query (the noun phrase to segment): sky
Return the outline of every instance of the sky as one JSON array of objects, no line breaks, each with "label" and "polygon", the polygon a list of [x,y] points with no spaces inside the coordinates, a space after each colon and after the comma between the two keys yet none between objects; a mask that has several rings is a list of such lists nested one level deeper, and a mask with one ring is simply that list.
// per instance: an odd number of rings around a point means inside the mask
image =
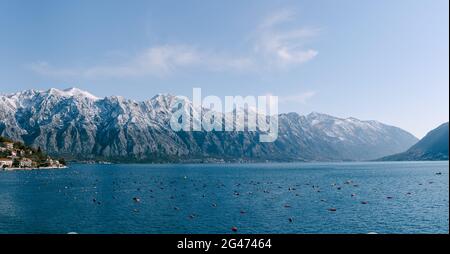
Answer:
[{"label": "sky", "polygon": [[419,138],[449,119],[449,0],[361,0],[273,1],[259,0],[237,1],[176,1],[138,1],[97,0],[53,1],[0,0],[0,94],[11,93],[27,89],[40,89],[77,87],[99,96],[119,95],[136,100],[149,99],[159,92],[192,97],[193,87],[202,88],[203,95],[230,96],[254,96],[271,94],[279,97],[279,111],[306,114],[314,111],[345,118],[354,117],[364,120],[376,120],[405,129]]}]

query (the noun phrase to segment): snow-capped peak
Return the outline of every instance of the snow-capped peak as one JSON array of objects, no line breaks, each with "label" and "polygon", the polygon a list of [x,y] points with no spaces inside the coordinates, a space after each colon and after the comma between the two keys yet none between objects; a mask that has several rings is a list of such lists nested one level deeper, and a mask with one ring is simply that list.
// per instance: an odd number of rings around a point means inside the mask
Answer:
[{"label": "snow-capped peak", "polygon": [[[255,139],[259,133],[245,132],[238,135],[234,132],[175,132],[170,125],[170,120],[174,110],[169,106],[178,97],[167,94],[161,94],[143,102],[124,99],[123,97],[109,96],[94,102],[97,98],[89,93],[76,88],[63,90],[53,89],[45,91],[29,90],[0,97],[0,134],[22,141],[25,136],[31,145],[41,147],[50,153],[63,155],[72,154],[80,158],[98,158],[153,160],[153,155],[169,158],[207,156],[230,158],[235,159],[250,158],[294,160],[365,160],[377,158],[405,150],[418,141],[412,135],[400,129],[350,118],[340,118],[318,113],[303,116],[293,113],[280,115],[278,140],[273,144],[261,144]],[[200,117],[208,111],[196,107],[191,103],[189,109],[197,111],[192,122],[200,123]],[[228,112],[214,120],[220,123],[225,119],[232,120],[237,128],[242,129],[241,121],[234,120]]]},{"label": "snow-capped peak", "polygon": [[51,94],[63,97],[67,97],[86,98],[92,100],[99,100],[99,98],[86,91],[76,88],[69,88],[64,90],[54,89],[56,88],[52,88],[47,91],[48,94]]}]

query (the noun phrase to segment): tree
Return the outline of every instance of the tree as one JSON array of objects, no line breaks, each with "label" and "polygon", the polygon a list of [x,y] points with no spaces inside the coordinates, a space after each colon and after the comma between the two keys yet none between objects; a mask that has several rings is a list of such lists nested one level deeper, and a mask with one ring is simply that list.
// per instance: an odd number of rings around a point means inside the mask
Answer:
[{"label": "tree", "polygon": [[0,143],[8,142],[12,142],[10,139],[0,136]]},{"label": "tree", "polygon": [[67,164],[67,163],[64,158],[61,158],[58,160],[60,164],[66,166]]},{"label": "tree", "polygon": [[0,152],[0,158],[5,158],[9,156],[11,156],[11,151],[2,151],[4,152]]},{"label": "tree", "polygon": [[16,167],[20,167],[20,161],[18,159],[14,159],[12,165],[12,166],[18,168]]}]

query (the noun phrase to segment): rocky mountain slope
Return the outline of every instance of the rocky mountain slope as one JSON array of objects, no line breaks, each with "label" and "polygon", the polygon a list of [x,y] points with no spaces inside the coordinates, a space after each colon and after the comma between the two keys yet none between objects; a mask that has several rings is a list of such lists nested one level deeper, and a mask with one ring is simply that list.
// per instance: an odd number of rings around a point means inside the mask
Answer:
[{"label": "rocky mountain slope", "polygon": [[422,139],[410,148],[405,152],[385,157],[379,160],[392,161],[410,161],[433,160],[448,160],[449,156],[449,124],[448,122],[441,125],[435,129],[431,131]]},{"label": "rocky mountain slope", "polygon": [[259,143],[259,132],[176,132],[171,129],[169,123],[172,113],[170,105],[177,97],[169,95],[157,95],[149,100],[140,102],[117,96],[98,98],[82,90],[74,88],[65,90],[52,89],[45,91],[29,90],[13,94],[0,96],[0,134],[36,147],[40,147],[51,155],[63,156],[69,159],[92,159],[118,161],[166,162],[215,160],[236,161],[244,160],[255,161],[320,161],[369,160],[403,151],[418,141],[414,136],[401,129],[374,121],[363,121],[353,118],[342,119],[323,114],[314,113],[304,116],[295,113],[279,114],[279,137],[274,143]]}]

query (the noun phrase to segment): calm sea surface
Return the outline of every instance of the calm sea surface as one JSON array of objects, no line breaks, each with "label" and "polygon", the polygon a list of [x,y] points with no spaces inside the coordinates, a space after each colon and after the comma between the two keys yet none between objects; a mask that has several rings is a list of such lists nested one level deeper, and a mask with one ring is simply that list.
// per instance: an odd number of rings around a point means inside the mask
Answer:
[{"label": "calm sea surface", "polygon": [[324,163],[189,165],[71,165],[69,169],[32,171],[0,172],[0,233],[66,233],[70,232],[87,233],[231,233],[230,227],[236,226],[241,233],[449,233],[449,162],[376,162],[370,163]]}]

